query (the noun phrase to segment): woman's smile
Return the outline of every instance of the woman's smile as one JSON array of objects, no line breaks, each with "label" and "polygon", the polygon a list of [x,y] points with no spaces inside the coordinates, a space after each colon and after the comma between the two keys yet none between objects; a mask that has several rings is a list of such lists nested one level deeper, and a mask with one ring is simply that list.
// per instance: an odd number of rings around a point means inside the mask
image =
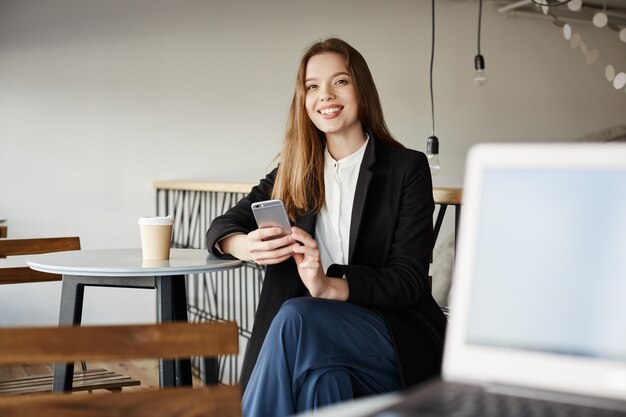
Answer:
[{"label": "woman's smile", "polygon": [[318,109],[317,112],[325,119],[331,119],[337,117],[343,109],[343,106],[334,105],[330,105],[328,106],[324,106]]}]

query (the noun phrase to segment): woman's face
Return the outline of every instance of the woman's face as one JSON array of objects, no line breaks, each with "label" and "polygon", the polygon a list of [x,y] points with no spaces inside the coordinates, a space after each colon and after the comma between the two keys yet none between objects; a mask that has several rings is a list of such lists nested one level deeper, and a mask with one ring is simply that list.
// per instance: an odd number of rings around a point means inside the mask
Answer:
[{"label": "woman's face", "polygon": [[358,115],[359,107],[353,80],[349,73],[346,60],[342,55],[330,51],[312,56],[307,63],[305,77],[305,89],[306,93],[305,106],[309,117],[316,127],[327,135],[327,138],[334,135],[339,136],[362,131]]}]

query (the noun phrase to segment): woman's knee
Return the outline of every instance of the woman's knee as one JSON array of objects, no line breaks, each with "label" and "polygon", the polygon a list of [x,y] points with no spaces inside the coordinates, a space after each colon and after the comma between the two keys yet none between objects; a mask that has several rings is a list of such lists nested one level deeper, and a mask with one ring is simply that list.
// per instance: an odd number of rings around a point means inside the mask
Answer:
[{"label": "woman's knee", "polygon": [[310,297],[301,297],[287,300],[283,304],[274,318],[270,330],[277,331],[284,333],[287,331],[300,333],[303,325],[308,334],[323,334],[333,327],[328,324],[333,322],[333,316],[336,321],[337,315],[332,313],[332,309],[329,309],[326,303],[333,303],[333,301],[317,299]]},{"label": "woman's knee", "polygon": [[280,322],[289,322],[295,320],[299,321],[306,320],[320,310],[316,306],[319,300],[309,297],[301,297],[299,298],[295,298],[285,301],[279,310],[274,320]]}]

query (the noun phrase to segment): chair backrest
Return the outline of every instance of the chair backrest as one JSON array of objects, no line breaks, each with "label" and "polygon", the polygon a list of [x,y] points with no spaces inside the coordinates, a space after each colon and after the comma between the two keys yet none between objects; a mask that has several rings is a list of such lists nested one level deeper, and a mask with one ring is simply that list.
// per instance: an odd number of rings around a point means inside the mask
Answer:
[{"label": "chair backrest", "polygon": [[[455,241],[456,243],[456,235],[458,230],[463,194],[463,188],[433,188],[433,198],[436,206],[437,216],[434,226],[434,231],[433,250],[443,223],[444,217],[448,206],[455,206],[455,221],[454,225]],[[428,279],[429,286],[432,290],[432,278],[429,274]],[[430,252],[430,262],[433,263],[433,251]]]},{"label": "chair backrest", "polygon": [[37,254],[53,252],[76,250],[80,250],[80,241],[79,237],[56,237],[52,238],[40,238],[18,239],[0,239],[0,257]]},{"label": "chair backrest", "polygon": [[[0,364],[63,362],[83,360],[110,360],[152,358],[183,358],[193,356],[210,356],[238,354],[238,333],[236,322],[210,322],[206,323],[168,323],[164,324],[66,327],[12,328],[0,329]],[[239,386],[208,386],[196,388],[175,388],[126,392],[98,395],[62,395],[54,394],[0,398],[0,416],[19,416],[42,415],[53,417],[103,416],[122,415],[126,417],[141,416],[241,416]]]},{"label": "chair backrest", "polygon": [[463,196],[463,188],[433,188],[433,196],[435,204],[438,208],[437,219],[434,226],[435,235],[434,240],[436,241],[440,230],[447,207],[451,205],[455,207],[455,237],[458,230],[458,225],[460,217],[460,212]]},{"label": "chair backrest", "polygon": [[[29,255],[53,252],[76,250],[80,250],[80,241],[79,237],[57,237],[53,238],[11,239],[0,239],[0,258],[4,258],[8,256]],[[25,263],[22,265],[11,265],[8,267],[4,267],[0,259],[0,284],[30,283],[35,282],[56,281],[61,280],[61,276],[56,274],[50,274],[32,270]]]}]

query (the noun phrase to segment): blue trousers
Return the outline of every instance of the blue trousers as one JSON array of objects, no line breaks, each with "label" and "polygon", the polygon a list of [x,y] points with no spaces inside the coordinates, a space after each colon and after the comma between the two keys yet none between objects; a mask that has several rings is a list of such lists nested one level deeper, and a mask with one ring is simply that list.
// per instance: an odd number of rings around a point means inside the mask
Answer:
[{"label": "blue trousers", "polygon": [[399,368],[390,333],[384,320],[375,312],[353,304],[307,297],[292,299],[285,302],[273,320],[244,394],[242,404],[244,417],[281,417],[351,399],[356,385],[360,394],[372,394],[401,390]]}]

